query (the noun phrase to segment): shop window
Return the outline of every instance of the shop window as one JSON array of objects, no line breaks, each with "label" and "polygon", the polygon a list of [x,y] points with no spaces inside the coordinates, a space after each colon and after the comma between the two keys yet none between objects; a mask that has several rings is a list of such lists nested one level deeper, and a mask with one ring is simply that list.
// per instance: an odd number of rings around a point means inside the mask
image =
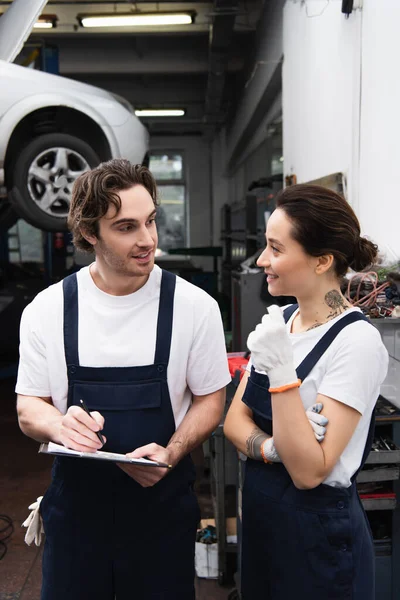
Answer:
[{"label": "shop window", "polygon": [[160,250],[165,251],[175,248],[186,246],[186,190],[184,160],[183,154],[175,151],[159,151],[150,153],[149,168],[157,182],[160,204],[157,211],[158,246]]}]

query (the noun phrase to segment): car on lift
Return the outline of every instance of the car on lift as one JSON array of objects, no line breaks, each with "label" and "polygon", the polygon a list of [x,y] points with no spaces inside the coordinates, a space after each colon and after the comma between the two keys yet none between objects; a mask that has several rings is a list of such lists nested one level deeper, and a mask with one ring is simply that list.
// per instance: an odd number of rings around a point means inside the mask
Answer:
[{"label": "car on lift", "polygon": [[135,115],[132,107],[126,100],[101,89],[65,78],[9,63],[0,60],[0,79],[2,92],[0,96],[0,166],[0,184],[5,187],[10,204],[17,214],[36,227],[50,231],[59,231],[65,228],[73,183],[82,172],[114,157],[124,157],[135,163],[143,162],[148,146],[148,132]]},{"label": "car on lift", "polygon": [[34,226],[47,231],[60,231],[65,230],[73,183],[82,172],[114,157],[124,157],[135,163],[144,163],[148,147],[148,131],[135,115],[134,109],[127,100],[102,89],[77,81],[19,65],[13,63],[31,30],[42,7],[47,3],[43,0],[15,0],[0,21],[0,230],[7,230],[19,216]]}]

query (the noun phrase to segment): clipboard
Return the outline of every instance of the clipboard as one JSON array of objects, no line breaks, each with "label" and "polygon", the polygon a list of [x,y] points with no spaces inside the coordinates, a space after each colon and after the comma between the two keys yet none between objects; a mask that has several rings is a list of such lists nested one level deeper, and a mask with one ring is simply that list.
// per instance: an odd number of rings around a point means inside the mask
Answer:
[{"label": "clipboard", "polygon": [[62,445],[51,442],[47,443],[42,443],[39,448],[39,453],[47,454],[56,456],[71,457],[114,462],[126,463],[139,466],[172,468],[172,466],[165,463],[162,463],[144,458],[130,458],[123,454],[102,451],[90,452],[82,452],[70,449]]}]

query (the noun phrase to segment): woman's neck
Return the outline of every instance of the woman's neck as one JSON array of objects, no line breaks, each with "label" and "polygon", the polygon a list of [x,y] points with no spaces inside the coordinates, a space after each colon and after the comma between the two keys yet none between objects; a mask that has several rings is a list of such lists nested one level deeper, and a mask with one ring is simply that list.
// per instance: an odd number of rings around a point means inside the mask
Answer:
[{"label": "woman's neck", "polygon": [[324,324],[334,318],[351,308],[351,304],[347,301],[341,292],[339,286],[329,286],[317,296],[313,295],[310,297],[298,298],[299,307],[299,311],[292,327],[292,331],[298,333],[312,329]]}]

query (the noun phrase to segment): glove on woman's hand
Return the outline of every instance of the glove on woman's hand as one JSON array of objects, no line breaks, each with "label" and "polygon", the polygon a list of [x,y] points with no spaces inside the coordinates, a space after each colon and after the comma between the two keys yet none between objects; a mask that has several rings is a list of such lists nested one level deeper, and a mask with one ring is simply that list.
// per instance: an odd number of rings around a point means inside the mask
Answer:
[{"label": "glove on woman's hand", "polygon": [[[320,403],[315,404],[306,411],[306,415],[309,421],[318,442],[322,442],[324,438],[326,430],[326,426],[328,423],[328,419],[320,413],[323,408],[323,404]],[[273,436],[263,442],[262,447],[262,453],[267,460],[271,462],[282,462],[275,447]]]},{"label": "glove on woman's hand", "polygon": [[326,427],[329,421],[325,416],[321,414],[323,407],[323,403],[317,403],[307,409],[306,414],[314,433],[315,437],[318,442],[322,442],[325,436],[326,431]]},{"label": "glove on woman's hand", "polygon": [[271,389],[278,389],[298,382],[298,378],[294,367],[292,345],[286,330],[286,326],[281,309],[277,305],[268,306],[268,314],[264,315],[260,324],[258,324],[255,330],[249,334],[247,342],[255,368],[260,371],[265,371],[269,379]]}]

